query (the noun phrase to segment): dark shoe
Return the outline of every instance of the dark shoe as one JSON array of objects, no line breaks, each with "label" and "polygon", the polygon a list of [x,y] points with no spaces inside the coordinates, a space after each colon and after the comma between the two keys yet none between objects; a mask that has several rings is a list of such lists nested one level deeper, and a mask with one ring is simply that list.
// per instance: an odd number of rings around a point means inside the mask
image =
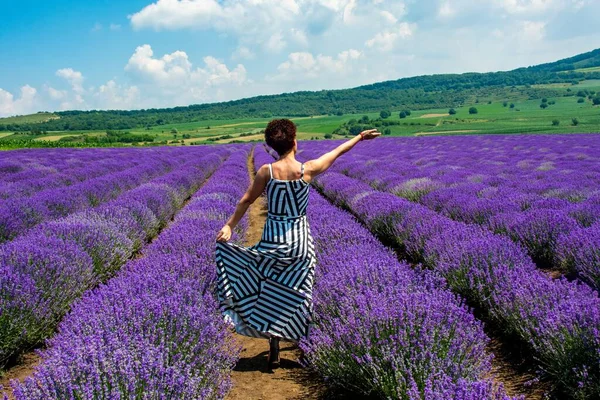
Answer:
[{"label": "dark shoe", "polygon": [[270,344],[268,359],[268,369],[271,370],[279,368],[280,364],[280,358],[279,351],[280,353],[279,344],[279,338],[275,338],[271,337],[269,340],[269,346]]}]

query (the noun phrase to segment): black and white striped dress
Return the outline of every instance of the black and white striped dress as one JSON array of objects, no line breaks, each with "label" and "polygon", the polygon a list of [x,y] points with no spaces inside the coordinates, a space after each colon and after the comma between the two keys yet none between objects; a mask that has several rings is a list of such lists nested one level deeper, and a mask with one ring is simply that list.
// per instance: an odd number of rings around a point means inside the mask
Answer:
[{"label": "black and white striped dress", "polygon": [[234,325],[238,333],[248,336],[266,338],[273,336],[284,340],[297,341],[307,336],[312,313],[312,291],[314,276],[315,255],[313,242],[306,216],[310,185],[303,179],[304,167],[302,163],[301,178],[296,180],[281,180],[273,178],[271,164],[269,164],[270,178],[266,187],[268,212],[261,239],[258,243],[250,247],[245,247],[227,242],[216,242],[216,258],[218,277],[218,297],[222,314],[226,320]]}]

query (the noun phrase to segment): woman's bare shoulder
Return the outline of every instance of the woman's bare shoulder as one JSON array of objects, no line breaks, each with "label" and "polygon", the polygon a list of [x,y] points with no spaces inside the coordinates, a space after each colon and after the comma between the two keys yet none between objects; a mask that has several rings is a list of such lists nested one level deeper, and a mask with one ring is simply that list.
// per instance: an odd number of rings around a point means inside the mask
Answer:
[{"label": "woman's bare shoulder", "polygon": [[318,161],[317,159],[312,159],[304,162],[305,171],[313,171]]},{"label": "woman's bare shoulder", "polygon": [[269,168],[269,164],[264,164],[257,170],[256,174],[259,175],[264,176],[268,176],[269,174],[268,170]]}]

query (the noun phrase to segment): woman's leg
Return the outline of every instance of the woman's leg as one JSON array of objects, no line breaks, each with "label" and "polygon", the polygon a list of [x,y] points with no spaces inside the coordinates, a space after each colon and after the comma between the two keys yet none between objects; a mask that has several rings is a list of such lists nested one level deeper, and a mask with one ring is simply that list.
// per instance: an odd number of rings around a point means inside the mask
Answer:
[{"label": "woman's leg", "polygon": [[269,338],[269,345],[268,366],[267,364],[268,370],[277,369],[280,365],[280,356],[279,354],[280,350],[279,345],[280,339],[273,336]]}]

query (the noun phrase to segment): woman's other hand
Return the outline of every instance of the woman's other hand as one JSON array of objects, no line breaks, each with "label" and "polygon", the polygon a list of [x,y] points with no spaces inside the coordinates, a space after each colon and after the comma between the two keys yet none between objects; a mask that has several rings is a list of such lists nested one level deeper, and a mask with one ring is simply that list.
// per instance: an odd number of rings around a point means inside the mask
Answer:
[{"label": "woman's other hand", "polygon": [[381,135],[381,133],[376,130],[378,129],[369,129],[371,130],[366,130],[361,132],[360,134],[363,140],[370,140],[375,138]]},{"label": "woman's other hand", "polygon": [[218,233],[216,239],[219,242],[228,242],[231,237],[231,233],[232,235],[231,229],[228,225],[224,225]]}]

